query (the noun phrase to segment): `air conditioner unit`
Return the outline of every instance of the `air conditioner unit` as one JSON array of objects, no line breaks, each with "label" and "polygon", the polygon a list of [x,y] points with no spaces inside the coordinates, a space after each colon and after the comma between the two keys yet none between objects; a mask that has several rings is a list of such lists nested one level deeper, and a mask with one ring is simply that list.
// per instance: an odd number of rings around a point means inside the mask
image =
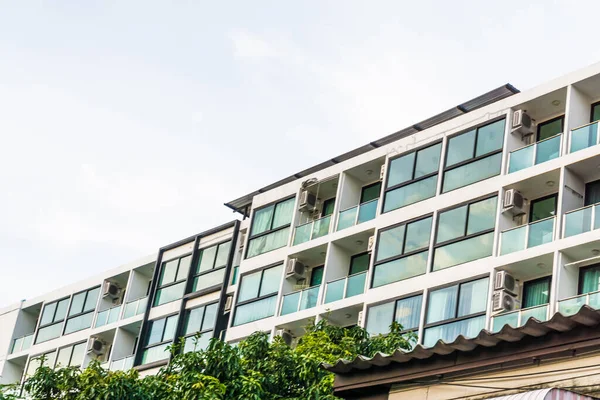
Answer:
[{"label": "air conditioner unit", "polygon": [[514,133],[519,133],[523,136],[525,136],[533,134],[533,125],[531,117],[523,110],[516,110],[513,114],[512,122],[511,127],[511,131]]},{"label": "air conditioner unit", "polygon": [[521,193],[514,189],[509,189],[505,191],[503,201],[503,213],[510,212],[514,216],[524,214],[523,208],[524,204],[524,198]]},{"label": "air conditioner unit", "polygon": [[299,203],[298,208],[299,211],[311,211],[315,208],[317,199],[315,195],[306,190],[303,190],[300,195]]},{"label": "air conditioner unit", "polygon": [[102,296],[104,298],[109,297],[107,298],[115,299],[119,298],[121,294],[121,290],[118,285],[112,282],[105,282],[103,287]]},{"label": "air conditioner unit", "polygon": [[232,308],[233,296],[227,296],[224,309],[224,312],[229,312],[231,309]]},{"label": "air conditioner unit", "polygon": [[108,347],[107,343],[97,338],[92,337],[89,342],[87,352],[89,354],[94,354],[98,356],[101,356],[107,353]]},{"label": "air conditioner unit", "polygon": [[306,266],[297,260],[299,259],[289,259],[286,270],[286,279],[292,278],[301,279],[305,278],[306,270]]},{"label": "air conditioner unit", "polygon": [[367,249],[368,252],[372,252],[374,247],[375,240],[375,236],[370,236],[368,240],[368,244]]},{"label": "air conditioner unit", "polygon": [[383,180],[385,175],[386,169],[386,164],[385,164],[381,166],[380,173],[380,180]]},{"label": "air conditioner unit", "polygon": [[505,271],[498,271],[495,273],[494,284],[494,290],[504,290],[514,295],[518,295],[518,285],[514,277]]},{"label": "air conditioner unit", "polygon": [[359,311],[361,312],[358,312],[357,322],[357,326],[361,327],[363,322],[363,311]]},{"label": "air conditioner unit", "polygon": [[499,290],[495,291],[494,290],[492,304],[493,302],[493,311],[512,311],[520,308],[520,302],[517,297],[511,294],[504,290]]},{"label": "air conditioner unit", "polygon": [[293,338],[292,334],[288,331],[284,329],[279,329],[275,331],[275,335],[274,336],[283,338],[283,341],[289,346],[291,346]]}]

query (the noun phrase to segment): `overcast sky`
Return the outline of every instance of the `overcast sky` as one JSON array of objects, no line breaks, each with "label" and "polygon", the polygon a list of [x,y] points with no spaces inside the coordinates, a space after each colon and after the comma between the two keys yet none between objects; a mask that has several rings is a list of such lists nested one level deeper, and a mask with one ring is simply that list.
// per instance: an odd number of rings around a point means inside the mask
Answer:
[{"label": "overcast sky", "polygon": [[600,2],[502,1],[278,1],[211,2],[207,1],[0,1],[0,251],[0,306],[36,296],[156,251],[161,246],[228,221],[235,216],[222,204],[291,174],[400,129],[508,82],[523,90],[600,60],[597,43]]}]

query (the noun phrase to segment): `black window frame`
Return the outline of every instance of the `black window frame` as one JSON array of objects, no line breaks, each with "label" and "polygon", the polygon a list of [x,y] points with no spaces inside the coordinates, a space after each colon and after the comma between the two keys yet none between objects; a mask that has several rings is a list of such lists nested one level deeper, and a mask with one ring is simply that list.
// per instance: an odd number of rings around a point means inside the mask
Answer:
[{"label": "black window frame", "polygon": [[[425,331],[426,329],[448,324],[487,315],[487,306],[489,302],[488,296],[486,293],[486,309],[483,311],[459,317],[456,316],[460,307],[460,292],[462,285],[485,279],[488,279],[488,293],[491,280],[490,275],[483,275],[476,277],[471,277],[467,279],[432,288],[428,292],[424,318],[423,337],[425,336]],[[429,311],[430,297],[431,293],[440,290],[456,286],[458,286],[456,306],[454,312],[454,317],[446,320],[438,321],[431,323],[427,323]]]},{"label": "black window frame", "polygon": [[[62,332],[62,337],[82,330],[91,328],[94,322],[92,318],[90,327],[80,329],[67,333],[66,331],[69,320],[71,320],[95,312],[98,305],[98,300],[101,294],[101,291],[98,291],[98,296],[95,304],[93,309],[85,311],[85,306],[90,292],[101,288],[101,285],[100,285],[78,292],[71,295],[71,299],[69,303],[67,314],[63,327]],[[71,310],[73,305],[73,301],[74,297],[85,292],[85,295],[82,307],[82,311],[72,315],[70,315]]]},{"label": "black window frame", "polygon": [[[232,317],[232,327],[241,326],[247,323],[235,325],[235,318],[237,314],[239,307],[269,298],[278,296],[280,288],[276,292],[261,296],[260,293],[262,287],[264,276],[265,271],[277,267],[282,266],[282,273],[286,272],[285,271],[285,263],[281,262],[278,262],[246,273],[241,275],[238,282],[238,288],[236,291],[236,302],[234,310]],[[260,272],[261,276],[257,292],[259,296],[254,298],[249,299],[239,302],[239,296],[241,292],[241,286],[242,282],[245,277]],[[276,309],[273,315],[277,315],[277,309]],[[260,318],[263,319],[270,317]],[[252,322],[260,320],[260,319],[253,321]]]},{"label": "black window frame", "polygon": [[[332,197],[323,201],[323,204],[321,212],[321,218],[328,216],[333,215],[335,210],[335,203],[337,198],[335,196],[333,197]],[[329,203],[333,203],[333,207],[331,214],[329,214],[325,215],[324,213],[326,209],[328,204],[331,204]]]},{"label": "black window frame", "polygon": [[[177,328],[179,321],[175,322],[175,329],[173,334],[173,338],[166,340],[164,338],[166,325],[169,318],[174,318],[179,319],[179,313],[174,313],[169,315],[161,316],[160,318],[148,321],[150,325],[146,331],[146,336],[143,341],[143,346],[141,347],[141,351],[140,360],[142,360],[144,354],[147,350],[155,347],[162,346],[169,343],[174,343],[177,338]],[[152,331],[152,328],[155,322],[162,320],[166,320],[162,332],[161,337],[161,341],[156,343],[148,344],[147,342],[149,338]],[[164,360],[168,360],[170,356],[168,353]],[[145,364],[139,364],[144,365],[152,364],[152,362]]]},{"label": "black window frame", "polygon": [[[193,257],[193,252],[189,252],[184,254],[170,259],[166,261],[162,261],[160,266],[160,270],[157,276],[158,280],[157,284],[152,301],[151,307],[158,307],[179,300],[177,299],[157,305],[156,303],[159,298],[157,295],[163,289],[183,283],[187,282],[192,267]],[[175,272],[175,280],[179,274],[179,270],[182,258],[183,259],[187,257],[190,257],[190,263],[188,273],[183,279],[173,281],[166,284],[161,284],[163,274],[165,266],[169,263],[175,260],[178,260],[177,268]],[[182,298],[186,293],[186,287],[184,284],[184,288],[182,292]]]},{"label": "black window frame", "polygon": [[543,281],[548,281],[548,302],[546,303],[535,306],[527,307],[530,308],[535,307],[539,307],[550,303],[550,299],[552,286],[552,275],[549,275],[537,278],[536,278],[526,281],[523,282],[522,297],[522,304],[524,305],[526,302],[526,296],[525,298],[526,292],[526,288],[530,285]]},{"label": "black window frame", "polygon": [[[387,167],[385,185],[382,185],[383,189],[383,195],[379,195],[383,197],[382,213],[388,213],[425,200],[425,199],[396,208],[392,210],[385,211],[385,205],[388,193],[420,181],[439,175],[440,171],[440,165],[442,161],[443,145],[443,140],[439,140],[434,142],[401,154],[389,159],[387,163]],[[416,168],[416,164],[418,160],[418,153],[422,151],[438,145],[440,145],[440,160],[436,171],[416,178],[414,178]],[[407,156],[414,153],[415,155],[413,162],[411,179],[407,181],[388,187],[389,183],[391,166],[394,160]],[[436,197],[438,194],[439,179],[437,180],[435,192],[433,196],[426,199]]]},{"label": "black window frame", "polygon": [[[376,181],[371,183],[363,186],[361,188],[360,198],[359,201],[359,205],[361,205],[367,202],[373,201],[381,198],[381,192],[383,187],[383,183],[380,179]],[[364,201],[364,193],[365,189],[368,189],[372,187],[375,187],[376,185],[380,185],[380,188],[378,197],[374,199],[368,201]]]},{"label": "black window frame", "polygon": [[554,216],[555,218],[557,214],[558,200],[558,192],[552,194],[537,198],[530,201],[529,209],[528,222],[529,223],[537,222],[547,218],[550,218],[548,217],[535,221],[532,221],[533,213],[533,208],[534,204],[541,202],[550,198],[555,198]]},{"label": "black window frame", "polygon": [[[419,321],[417,327],[413,328],[403,329],[400,333],[404,334],[411,332],[418,332],[420,325],[421,321],[421,317],[423,310],[423,306],[425,305],[424,298],[424,291],[419,291],[412,293],[408,294],[374,303],[368,305],[366,311],[365,326],[365,330],[368,324],[369,316],[372,308],[375,307],[391,303],[395,304],[394,305],[392,315],[392,320],[390,324],[394,322],[398,304],[396,304],[400,301],[405,300],[415,297],[421,296],[421,308],[419,311]],[[386,334],[382,334],[383,336],[388,335]]]},{"label": "black window frame", "polygon": [[[69,360],[68,365],[61,366],[64,368],[67,367],[80,367],[83,365],[84,359],[81,360],[81,364],[77,365],[72,365],[73,357],[73,351],[75,347],[83,344],[84,345],[88,342],[84,341],[80,341],[75,343],[61,347],[56,350],[57,352],[55,359],[55,363],[54,367],[55,369],[58,365],[58,360],[60,352],[60,351],[65,349],[70,348]],[[84,348],[83,356],[85,359],[85,356],[86,352]]]},{"label": "black window frame", "polygon": [[[233,245],[231,238],[209,246],[197,250],[198,254],[195,261],[195,267],[190,261],[190,268],[192,285],[195,283],[196,279],[200,279],[200,277],[213,273],[216,271],[223,270],[227,268],[228,257],[225,260],[224,264],[220,266],[216,266],[218,255],[220,250],[220,246],[224,245],[229,243],[230,247],[229,251],[227,253],[227,257]],[[211,249],[212,247],[216,247],[216,250],[211,269],[202,272],[198,272],[203,255],[205,250]],[[192,286],[191,293],[194,293],[210,289],[212,287],[206,287],[208,288],[194,290],[194,287]],[[214,285],[216,287],[221,286],[224,284],[222,283]],[[192,267],[194,268],[192,271]]]},{"label": "black window frame", "polygon": [[595,122],[600,121],[600,120],[593,121],[595,120],[593,118],[594,114],[594,109],[599,106],[600,106],[600,101],[597,102],[593,103],[592,103],[590,107],[590,124]]},{"label": "black window frame", "polygon": [[[48,363],[43,365],[46,366],[52,369],[54,369],[56,364],[56,359],[58,355],[58,349],[54,348],[54,349],[43,352],[29,357],[23,372],[23,376],[24,378],[28,377],[27,373],[29,368],[32,361],[36,361],[45,356],[46,358],[45,362],[49,361],[48,360],[47,356],[50,354],[55,353],[54,359],[51,367]],[[36,368],[36,370],[32,372],[32,376],[34,374],[41,365]]]},{"label": "black window frame", "polygon": [[[293,198],[295,199],[297,195],[293,194],[284,198],[260,207],[252,211],[252,220],[250,226],[248,230],[248,237],[246,245],[244,251],[244,259],[247,259],[251,241],[258,238],[268,235],[287,228],[291,228],[294,219],[293,211],[290,221],[290,223],[276,228],[272,228],[273,223],[275,219],[271,220],[271,228],[262,232],[252,235],[252,229],[255,223],[255,214],[259,211],[272,206],[274,206],[273,213],[275,213],[277,205],[281,203],[285,202]],[[267,253],[274,250],[271,250],[264,253],[258,254],[252,257],[255,257]],[[289,241],[289,234],[288,236],[288,243]],[[290,230],[291,235],[291,229]]]},{"label": "black window frame", "polygon": [[[43,343],[47,341],[55,339],[56,338],[46,340],[42,342],[37,342],[38,336],[40,330],[57,324],[62,323],[63,325],[59,335],[55,338],[62,336],[65,327],[65,323],[68,317],[70,306],[71,300],[71,296],[69,296],[44,304],[39,317],[40,319],[40,325],[37,327],[33,344]],[[55,304],[58,306],[58,303],[67,299],[67,306],[63,318],[59,320],[55,320],[58,307],[54,309],[52,320],[53,321],[44,325],[41,325],[42,318],[45,310],[49,305]]]},{"label": "black window frame", "polygon": [[[360,273],[365,272],[369,272],[372,259],[370,252],[366,251],[358,253],[357,253],[353,255],[350,257],[350,261],[348,267],[348,271],[347,276],[349,276]],[[368,259],[367,268],[365,271],[360,272],[356,272],[351,274],[352,267],[354,260],[365,255],[367,255]]]},{"label": "black window frame", "polygon": [[[409,257],[426,251],[430,251],[431,247],[431,230],[435,229],[433,212],[425,215],[421,216],[405,221],[380,229],[377,233],[377,238],[373,258],[372,256],[373,266],[371,275],[370,288],[373,290],[374,276],[377,266],[401,259]],[[384,232],[404,226],[404,234],[402,240],[402,250],[406,249],[405,248],[407,237],[406,231],[409,224],[422,221],[428,218],[432,218],[432,222],[430,230],[430,236],[428,246],[410,251],[410,252],[388,257],[377,261],[377,256],[380,244],[380,235]],[[426,270],[421,274],[411,277],[387,283],[383,285],[377,286],[377,288],[385,286],[389,284],[397,282],[426,274],[427,272],[427,267]],[[432,255],[428,255],[428,259],[433,256]]]},{"label": "black window frame", "polygon": [[[502,116],[471,127],[451,136],[447,137],[445,150],[443,158],[443,166],[440,193],[443,194],[449,193],[453,191],[491,178],[502,174],[502,159],[500,163],[500,171],[498,175],[494,175],[444,192],[444,184],[446,173],[453,170],[464,166],[504,152],[504,139],[506,135],[507,114],[503,114]],[[501,120],[505,120],[505,130],[503,133],[503,143],[501,148],[478,156],[476,156],[477,145],[479,137],[479,129],[489,125],[491,125]],[[475,139],[473,144],[472,157],[466,160],[464,160],[449,167],[447,165],[447,160],[449,152],[449,146],[450,140],[461,135],[469,133],[475,129]]]},{"label": "black window frame", "polygon": [[[215,311],[215,320],[212,328],[208,329],[203,329],[190,333],[185,334],[181,336],[185,341],[189,338],[197,335],[198,334],[204,335],[205,333],[212,332],[211,338],[213,338],[217,323],[218,314],[218,302],[212,302],[193,307],[185,310],[183,318],[182,333],[187,329],[187,326],[191,312],[200,308],[204,308],[201,322],[200,327],[203,328],[204,322],[206,315],[206,308],[210,306],[216,305],[217,307]],[[184,351],[185,345],[181,349],[182,353]],[[178,341],[180,338],[177,338]]]},{"label": "black window frame", "polygon": [[[311,274],[309,280],[309,288],[320,286],[323,284],[324,274],[324,263],[323,265],[319,265],[311,268]],[[322,270],[323,272],[323,274],[321,278],[321,282],[322,283],[313,285],[313,279],[315,270]]]},{"label": "black window frame", "polygon": [[[561,133],[564,133],[565,113],[561,115],[544,121],[540,123],[538,123],[536,130],[536,143],[540,141],[540,134],[541,128],[545,125],[551,124],[552,123],[558,120],[561,120]],[[542,140],[547,140],[557,135],[553,136]]]},{"label": "black window frame", "polygon": [[[600,269],[600,263],[593,263],[595,264],[588,265],[584,267],[579,268],[578,275],[578,286],[577,284],[578,295],[583,295],[583,276],[587,270],[594,269]],[[590,292],[588,293],[592,293],[594,292]]]},{"label": "black window frame", "polygon": [[[430,272],[435,272],[450,268],[456,267],[475,260],[468,261],[443,268],[438,270],[434,270],[436,249],[442,247],[480,236],[495,232],[496,228],[496,219],[494,223],[494,227],[468,235],[467,232],[469,223],[470,209],[470,205],[494,198],[497,198],[497,206],[500,199],[497,192],[494,194],[472,200],[438,211],[435,226],[435,233],[433,237],[433,244],[431,258]],[[440,243],[437,243],[437,237],[439,232],[440,216],[445,212],[454,210],[466,206],[467,206],[467,210],[463,235],[456,238],[450,239]],[[492,254],[486,257],[493,256],[493,242],[492,245]]]}]

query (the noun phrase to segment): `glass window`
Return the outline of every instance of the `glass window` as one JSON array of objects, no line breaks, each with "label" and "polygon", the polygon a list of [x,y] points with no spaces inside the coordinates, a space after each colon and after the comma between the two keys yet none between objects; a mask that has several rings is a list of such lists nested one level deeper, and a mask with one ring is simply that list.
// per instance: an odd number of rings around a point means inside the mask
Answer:
[{"label": "glass window", "polygon": [[318,286],[321,285],[323,277],[324,267],[325,266],[320,266],[312,269],[311,273],[310,282],[310,287]]},{"label": "glass window", "polygon": [[580,294],[584,294],[594,292],[600,290],[600,265],[589,266],[591,267],[580,268],[579,289]]},{"label": "glass window", "polygon": [[441,152],[441,143],[440,143],[403,155],[390,161],[384,203],[384,213],[425,199],[435,196],[437,185],[437,174],[439,169],[439,165]]},{"label": "glass window", "polygon": [[363,253],[361,254],[355,255],[351,257],[349,275],[351,275],[362,272],[367,271],[369,266],[370,260],[370,253]]},{"label": "glass window", "polygon": [[453,137],[448,140],[448,147],[447,151],[442,192],[446,192],[483,180],[499,174],[501,168],[505,123],[505,119],[497,121],[477,128]]},{"label": "glass window", "polygon": [[[186,319],[184,327],[185,341],[184,352],[204,349],[213,336],[218,304],[216,303],[207,305],[186,311]],[[200,340],[196,343],[194,343],[195,336],[199,333],[201,334]]]},{"label": "glass window", "polygon": [[323,202],[323,210],[321,216],[324,217],[330,215],[332,215],[334,210],[335,204],[335,198],[330,198],[332,199],[328,199]]},{"label": "glass window", "polygon": [[228,260],[231,248],[231,241],[225,242],[200,250],[197,263],[195,269],[193,284],[193,291],[197,291],[209,288],[211,288],[223,283],[225,268]]},{"label": "glass window", "polygon": [[591,120],[590,122],[594,122],[600,120],[600,103],[597,103],[592,105]]},{"label": "glass window", "polygon": [[478,201],[439,213],[436,238],[436,246],[434,254],[433,271],[439,270],[492,255],[493,244],[493,232],[495,228],[495,224],[497,205],[497,197],[494,197]]},{"label": "glass window", "polygon": [[368,308],[366,328],[370,335],[374,336],[376,335],[389,333],[392,322],[395,321],[399,323],[404,331],[414,330],[418,329],[421,312],[422,299],[422,295],[411,297],[374,306]]},{"label": "glass window", "polygon": [[185,293],[186,282],[189,272],[192,256],[193,255],[187,255],[176,259],[163,262],[161,268],[161,273],[157,288],[153,306],[155,307],[164,304],[180,299]]},{"label": "glass window", "polygon": [[69,317],[67,320],[64,333],[65,335],[71,333],[85,329],[91,328],[94,313],[100,292],[100,287],[96,287],[83,292],[81,292],[73,295],[70,309],[69,310]]},{"label": "glass window", "polygon": [[530,222],[534,222],[543,219],[555,216],[556,214],[556,207],[557,193],[548,197],[538,199],[531,201],[529,218]]},{"label": "glass window", "polygon": [[376,248],[374,273],[372,287],[376,287],[422,274],[426,272],[429,245],[431,235],[432,217],[427,217],[422,219],[380,231]]},{"label": "glass window", "polygon": [[175,336],[178,317],[179,316],[175,315],[157,320],[149,321],[149,326],[146,334],[146,338],[142,356],[142,364],[145,364],[165,359],[169,357],[169,353],[166,349],[171,343]]},{"label": "glass window", "polygon": [[[590,182],[585,185],[585,198],[584,205],[586,206],[595,204],[600,203],[600,180]],[[600,110],[600,104],[598,108]]]},{"label": "glass window", "polygon": [[376,183],[363,187],[361,191],[361,195],[360,202],[361,204],[367,202],[374,200],[378,198],[379,198],[381,190],[381,182],[376,182]]},{"label": "glass window", "polygon": [[533,307],[541,305],[548,304],[549,300],[550,290],[551,276],[533,280],[525,282],[523,286],[523,303],[522,308],[526,308]]},{"label": "glass window", "polygon": [[446,342],[454,341],[459,334],[468,337],[474,337],[484,328],[488,294],[489,277],[463,283],[439,289],[433,290],[429,293],[425,331],[424,346],[433,346],[440,339]]},{"label": "glass window", "polygon": [[68,367],[81,366],[85,352],[86,348],[86,343],[84,342],[72,346],[66,347],[59,349],[58,354],[56,358],[56,368],[63,367]]},{"label": "glass window", "polygon": [[237,300],[233,325],[235,326],[243,324],[267,317],[273,316],[275,312],[277,296],[281,282],[281,278],[283,270],[283,265],[279,265],[256,272],[241,277],[240,289]]},{"label": "glass window", "polygon": [[564,116],[563,116],[538,124],[537,135],[537,142],[554,136],[563,132]]},{"label": "glass window", "polygon": [[30,358],[27,368],[25,372],[25,377],[29,377],[33,375],[40,366],[42,365],[42,358],[45,358],[43,365],[47,367],[53,368],[55,365],[56,351],[52,351],[41,355],[36,356]]},{"label": "glass window", "polygon": [[251,229],[250,228],[251,235],[248,242],[248,251],[246,257],[248,258],[282,247],[286,245],[289,237],[289,229],[292,220],[295,202],[295,198],[289,198],[278,203],[265,207],[254,212]]}]

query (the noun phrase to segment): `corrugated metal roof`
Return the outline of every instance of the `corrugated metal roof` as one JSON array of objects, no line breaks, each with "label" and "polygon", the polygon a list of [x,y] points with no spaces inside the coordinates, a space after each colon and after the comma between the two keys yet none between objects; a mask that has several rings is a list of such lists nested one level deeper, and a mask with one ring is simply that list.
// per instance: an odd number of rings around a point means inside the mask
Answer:
[{"label": "corrugated metal roof", "polygon": [[259,194],[283,185],[292,181],[305,177],[323,169],[377,148],[436,125],[510,96],[520,91],[510,84],[507,84],[500,87],[427,119],[378,140],[374,141],[317,165],[283,179],[258,190],[226,203],[224,205],[238,212],[245,214],[245,209],[251,205],[253,197]]},{"label": "corrugated metal roof", "polygon": [[542,389],[511,395],[491,398],[487,400],[594,400],[594,398],[569,391],[555,388],[548,388],[546,389]]},{"label": "corrugated metal roof", "polygon": [[359,356],[352,360],[338,360],[334,365],[324,364],[324,368],[337,374],[345,374],[355,370],[365,370],[375,366],[379,367],[388,365],[392,363],[405,363],[415,359],[425,359],[438,355],[443,356],[457,351],[468,352],[479,346],[492,347],[502,342],[516,342],[528,336],[539,337],[551,332],[566,332],[581,326],[594,326],[600,324],[600,312],[585,305],[575,314],[567,317],[557,312],[549,321],[541,322],[531,317],[523,326],[516,328],[506,325],[497,333],[492,333],[486,330],[482,330],[477,337],[467,339],[460,334],[452,343],[446,343],[440,340],[432,347],[427,348],[419,344],[410,351],[406,352],[399,349],[392,354],[378,353],[371,358]]}]

